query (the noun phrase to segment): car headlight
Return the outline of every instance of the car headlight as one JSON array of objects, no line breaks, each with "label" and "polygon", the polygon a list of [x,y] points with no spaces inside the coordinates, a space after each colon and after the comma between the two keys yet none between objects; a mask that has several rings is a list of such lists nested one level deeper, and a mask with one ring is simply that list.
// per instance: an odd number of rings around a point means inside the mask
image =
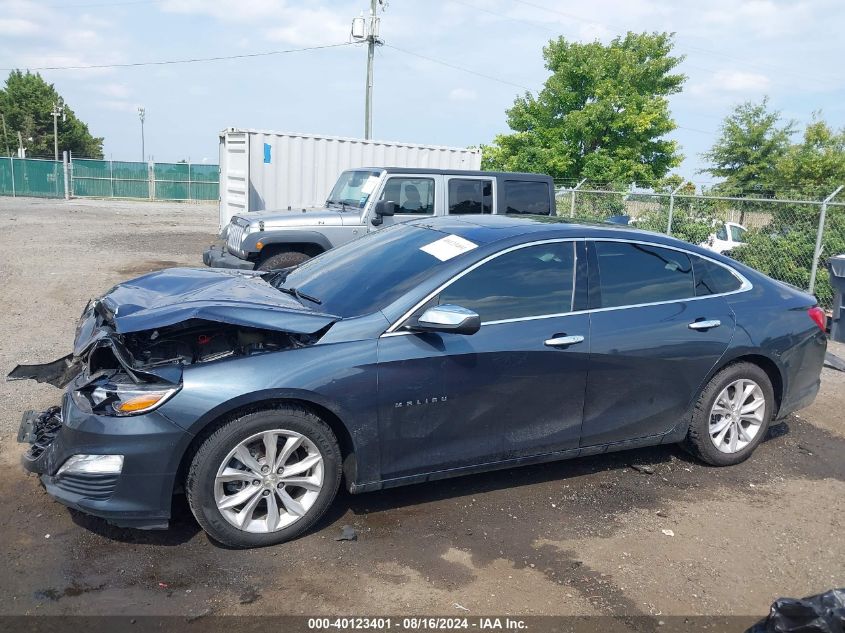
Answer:
[{"label": "car headlight", "polygon": [[123,417],[147,413],[162,405],[180,389],[181,385],[174,385],[123,383],[106,381],[99,383],[95,383],[73,393],[76,401],[79,405],[80,399],[84,399],[91,411],[96,413]]}]

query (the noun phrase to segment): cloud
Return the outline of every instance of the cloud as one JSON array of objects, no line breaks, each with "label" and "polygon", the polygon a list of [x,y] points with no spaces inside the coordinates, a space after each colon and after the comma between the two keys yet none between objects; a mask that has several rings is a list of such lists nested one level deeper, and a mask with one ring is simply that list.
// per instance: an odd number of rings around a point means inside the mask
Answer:
[{"label": "cloud", "polygon": [[296,46],[318,45],[344,42],[348,39],[352,17],[358,13],[352,7],[320,6],[309,2],[306,6],[302,3],[289,4],[275,0],[253,0],[242,2],[233,11],[231,0],[166,0],[161,6],[162,11],[177,14],[206,16],[227,24],[235,23],[259,27],[259,31],[265,40],[284,43]]},{"label": "cloud", "polygon": [[116,99],[125,99],[130,96],[131,91],[125,83],[111,82],[99,86],[95,89],[102,95]]},{"label": "cloud", "polygon": [[460,102],[475,101],[478,96],[476,91],[474,90],[459,87],[451,90],[448,95],[449,101]]},{"label": "cloud", "polygon": [[702,96],[729,93],[743,95],[754,96],[764,93],[772,87],[772,82],[768,76],[760,73],[735,70],[719,70],[706,80],[690,85],[689,91],[694,94]]},{"label": "cloud", "polygon": [[41,27],[33,21],[22,18],[0,18],[0,35],[15,37],[31,36],[41,32]]}]

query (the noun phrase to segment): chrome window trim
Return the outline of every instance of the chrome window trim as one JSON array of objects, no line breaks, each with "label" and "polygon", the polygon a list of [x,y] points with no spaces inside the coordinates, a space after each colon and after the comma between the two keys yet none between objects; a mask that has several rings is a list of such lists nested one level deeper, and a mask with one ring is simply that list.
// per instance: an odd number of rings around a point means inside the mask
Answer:
[{"label": "chrome window trim", "polygon": [[[449,285],[483,264],[499,256],[525,247],[550,243],[599,241],[632,243],[678,251],[688,255],[707,260],[727,270],[741,282],[740,287],[733,291],[673,300],[588,309],[559,313],[482,322],[480,326],[545,319],[580,314],[587,314],[625,309],[664,305],[685,301],[693,301],[728,296],[749,291],[755,287],[746,277],[728,265],[707,256],[679,247],[640,240],[617,238],[553,238],[516,245],[486,257],[442,284],[388,327],[381,337],[415,334],[411,331],[397,331],[398,327],[419,308]],[[574,281],[577,274],[577,250],[575,250],[576,264],[573,268]],[[573,282],[573,303],[575,294],[575,287]]]},{"label": "chrome window trim", "polygon": [[[383,336],[394,334],[399,326],[418,309],[450,285],[482,265],[498,257],[523,248],[546,244],[568,242],[573,242],[573,283],[572,296],[570,306],[574,304],[576,273],[577,275],[577,251],[574,247],[576,242],[583,242],[586,238],[553,238],[516,245],[492,254],[477,262],[448,280],[427,295],[387,328]],[[520,317],[519,320],[538,318],[549,318],[556,315],[539,315],[541,316]],[[510,321],[504,320],[502,321],[495,321],[482,322],[482,325]],[[402,334],[411,332],[400,332]]]},{"label": "chrome window trim", "polygon": [[654,302],[648,302],[637,304],[627,304],[618,306],[595,308],[585,312],[598,312],[655,305],[661,305],[683,301],[698,300],[731,295],[751,290],[754,286],[746,277],[731,267],[708,256],[699,254],[683,248],[669,245],[658,244],[642,240],[637,240],[618,238],[599,238],[588,238],[593,242],[616,242],[636,244],[681,252],[688,256],[692,256],[707,260],[729,271],[740,283],[740,287],[733,291],[708,295]]}]

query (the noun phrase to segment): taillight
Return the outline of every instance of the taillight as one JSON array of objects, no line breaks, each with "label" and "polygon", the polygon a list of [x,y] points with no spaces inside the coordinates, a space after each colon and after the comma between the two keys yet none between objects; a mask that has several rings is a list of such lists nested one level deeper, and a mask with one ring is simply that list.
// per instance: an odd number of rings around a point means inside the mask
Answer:
[{"label": "taillight", "polygon": [[819,328],[822,332],[826,332],[826,315],[823,309],[817,306],[815,306],[807,310],[808,315]]}]

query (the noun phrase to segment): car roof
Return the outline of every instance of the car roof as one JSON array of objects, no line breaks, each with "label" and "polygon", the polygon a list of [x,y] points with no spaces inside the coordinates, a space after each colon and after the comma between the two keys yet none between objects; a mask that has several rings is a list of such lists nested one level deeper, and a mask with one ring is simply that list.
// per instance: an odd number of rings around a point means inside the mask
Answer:
[{"label": "car roof", "polygon": [[554,216],[500,215],[479,215],[441,216],[411,221],[406,224],[421,226],[448,234],[454,234],[478,244],[488,244],[522,236],[540,239],[565,238],[597,238],[639,240],[683,248],[690,251],[711,253],[701,249],[690,243],[658,233],[618,224],[577,221],[562,217]]},{"label": "car roof", "polygon": [[552,181],[551,176],[536,173],[514,172],[504,172],[454,169],[441,169],[385,166],[379,167],[365,167],[349,169],[348,171],[369,170],[380,170],[388,173],[405,174],[424,174],[443,175],[499,177],[505,179],[513,179],[539,181]]}]

